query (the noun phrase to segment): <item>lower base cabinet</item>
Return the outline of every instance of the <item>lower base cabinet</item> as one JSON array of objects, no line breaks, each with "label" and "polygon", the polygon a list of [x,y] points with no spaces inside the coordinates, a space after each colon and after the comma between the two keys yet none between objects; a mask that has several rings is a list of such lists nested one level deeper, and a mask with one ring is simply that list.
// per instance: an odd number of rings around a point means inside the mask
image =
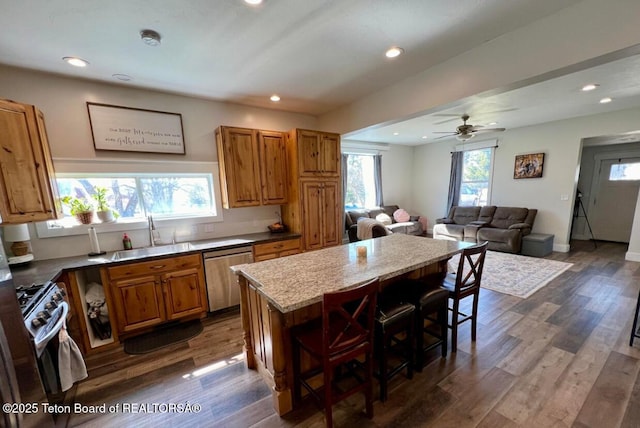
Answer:
[{"label": "lower base cabinet", "polygon": [[206,291],[201,254],[193,254],[184,256],[160,259],[146,262],[133,263],[112,267],[107,269],[112,297],[114,303],[118,332],[124,335],[169,321],[190,317],[196,317],[200,314],[204,315],[207,309]]}]

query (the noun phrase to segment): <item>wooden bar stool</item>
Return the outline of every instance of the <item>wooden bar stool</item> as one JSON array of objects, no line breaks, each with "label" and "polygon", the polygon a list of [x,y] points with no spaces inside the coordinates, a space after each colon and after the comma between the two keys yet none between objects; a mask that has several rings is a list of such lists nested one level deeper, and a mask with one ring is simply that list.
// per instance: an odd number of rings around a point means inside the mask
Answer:
[{"label": "wooden bar stool", "polygon": [[[422,371],[425,363],[425,353],[440,346],[441,350],[441,355],[444,359],[447,355],[448,346],[447,343],[448,324],[447,320],[448,304],[448,299],[449,295],[447,291],[439,287],[428,287],[422,291],[414,302],[416,309],[416,367],[418,371]],[[436,339],[433,341],[425,342],[425,334]],[[425,320],[430,322],[425,325]]]},{"label": "wooden bar stool", "polygon": [[[383,293],[378,296],[378,307],[375,326],[375,342],[374,354],[379,366],[373,376],[378,378],[380,386],[380,400],[384,402],[388,395],[388,383],[390,379],[406,368],[407,372],[407,378],[412,379],[413,375],[413,357],[414,323],[415,306],[410,303],[405,303],[398,301],[391,295]],[[394,366],[389,367],[390,356],[398,360]]]},{"label": "wooden bar stool", "polygon": [[[471,321],[471,329],[472,341],[476,340],[478,306],[481,281],[485,257],[488,245],[488,240],[482,244],[464,249],[460,256],[460,260],[455,274],[447,274],[442,283],[442,287],[446,289],[452,302],[452,307],[449,309],[452,313],[451,320],[452,340],[452,352],[457,352],[457,343],[458,327],[461,322]],[[473,298],[471,314],[462,313],[459,308],[461,300],[471,296]]]},{"label": "wooden bar stool", "polygon": [[[447,314],[448,292],[436,284],[435,286],[421,279],[405,279],[389,286],[389,292],[394,294],[395,298],[399,301],[409,302],[414,308],[414,337],[415,367],[417,371],[422,371],[425,361],[424,357],[425,353],[440,346],[442,358],[447,356],[447,339],[448,327]],[[431,340],[425,341],[425,335]],[[441,274],[437,275],[442,278]]]},{"label": "wooden bar stool", "polygon": [[[324,408],[327,428],[333,426],[332,405],[357,392],[364,392],[367,417],[373,418],[373,392],[372,387],[373,363],[374,324],[376,309],[376,304],[379,281],[375,279],[352,289],[323,295],[321,326],[312,327],[305,325],[292,331],[293,363],[294,380],[293,391],[295,402],[301,401],[301,387],[303,386]],[[305,351],[319,364],[303,372],[301,368],[301,351]],[[345,389],[341,389],[340,380],[347,376],[356,380],[355,385],[351,384]],[[322,387],[317,389],[313,386],[321,377],[324,381]]]}]

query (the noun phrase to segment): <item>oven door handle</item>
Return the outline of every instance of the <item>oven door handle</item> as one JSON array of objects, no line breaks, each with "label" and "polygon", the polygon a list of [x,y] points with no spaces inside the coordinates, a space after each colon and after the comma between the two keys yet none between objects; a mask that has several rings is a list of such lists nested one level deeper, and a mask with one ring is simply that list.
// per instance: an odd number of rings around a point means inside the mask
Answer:
[{"label": "oven door handle", "polygon": [[52,315],[52,319],[55,318],[54,325],[45,324],[42,337],[38,334],[34,339],[34,343],[38,357],[40,356],[48,343],[54,336],[58,334],[65,322],[69,308],[67,302],[61,302]]}]

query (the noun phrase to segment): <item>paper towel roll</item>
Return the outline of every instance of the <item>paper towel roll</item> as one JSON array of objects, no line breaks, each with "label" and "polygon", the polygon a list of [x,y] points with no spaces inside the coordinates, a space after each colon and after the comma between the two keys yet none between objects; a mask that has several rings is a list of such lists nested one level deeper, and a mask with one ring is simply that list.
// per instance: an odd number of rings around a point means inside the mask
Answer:
[{"label": "paper towel roll", "polygon": [[91,253],[97,254],[100,253],[100,249],[96,231],[94,227],[90,227],[88,228],[89,240],[90,238]]}]

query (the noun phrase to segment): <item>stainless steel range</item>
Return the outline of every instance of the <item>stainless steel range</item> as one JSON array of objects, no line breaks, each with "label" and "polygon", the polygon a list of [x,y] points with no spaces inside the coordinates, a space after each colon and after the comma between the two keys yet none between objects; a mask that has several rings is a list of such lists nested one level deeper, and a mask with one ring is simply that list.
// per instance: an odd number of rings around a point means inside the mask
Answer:
[{"label": "stainless steel range", "polygon": [[37,357],[41,356],[44,349],[51,339],[56,336],[64,324],[69,310],[68,303],[63,299],[66,294],[64,290],[58,287],[56,283],[49,281],[43,284],[34,284],[27,286],[22,286],[16,287],[16,292],[26,327],[32,338],[36,351]]}]

